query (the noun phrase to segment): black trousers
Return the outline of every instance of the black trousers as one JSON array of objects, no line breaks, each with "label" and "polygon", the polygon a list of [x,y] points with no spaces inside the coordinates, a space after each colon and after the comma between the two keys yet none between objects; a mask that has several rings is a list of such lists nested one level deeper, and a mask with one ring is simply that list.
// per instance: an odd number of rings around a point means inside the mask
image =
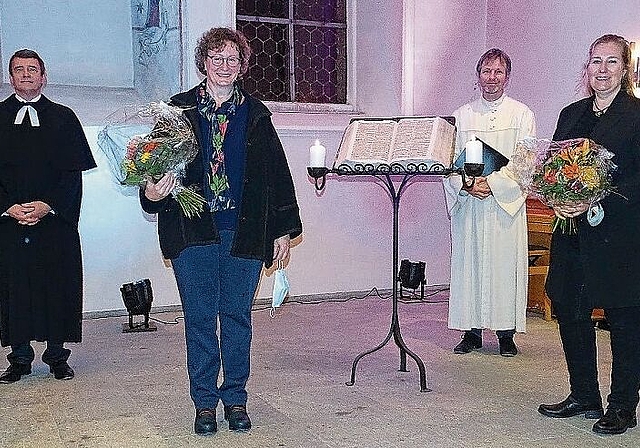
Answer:
[{"label": "black trousers", "polygon": [[[47,341],[47,346],[42,355],[43,362],[49,365],[54,365],[67,360],[72,351],[64,347],[63,343]],[[7,358],[11,364],[31,364],[35,358],[35,354],[31,344],[28,342],[23,344],[13,345],[11,347],[12,351],[7,356]]]},{"label": "black trousers", "polygon": [[[593,305],[578,291],[573,301],[554,302],[554,310],[557,316],[562,343],[568,368],[571,394],[575,399],[583,403],[597,404],[602,402],[598,381],[596,339],[595,329],[591,317]],[[625,409],[635,413],[639,400],[640,378],[640,307],[626,307],[624,308],[605,308],[605,316],[610,328],[612,359],[610,394],[607,399],[609,408]]]}]

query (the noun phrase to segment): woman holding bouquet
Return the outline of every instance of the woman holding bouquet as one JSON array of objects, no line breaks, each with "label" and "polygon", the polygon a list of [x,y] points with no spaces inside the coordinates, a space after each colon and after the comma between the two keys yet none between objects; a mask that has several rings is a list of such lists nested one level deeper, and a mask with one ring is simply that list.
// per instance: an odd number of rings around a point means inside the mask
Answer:
[{"label": "woman holding bouquet", "polygon": [[[559,418],[580,415],[598,420],[592,430],[601,434],[618,434],[636,426],[640,384],[640,252],[640,123],[640,101],[633,96],[631,54],[628,42],[620,36],[604,35],[592,43],[584,68],[583,79],[589,96],[562,109],[553,140],[589,138],[614,153],[613,161],[618,168],[613,175],[614,193],[607,196],[598,204],[576,203],[553,206],[558,218],[573,218],[578,228],[575,233],[563,233],[559,228],[552,235],[550,267],[545,288],[553,303],[569,373],[570,395],[561,403],[539,406],[539,412],[546,416]],[[593,308],[603,308],[610,327],[612,359],[611,384],[607,410],[604,414],[598,380],[595,331],[591,316]]]},{"label": "woman holding bouquet", "polygon": [[[176,185],[175,175],[167,174],[156,183],[147,183],[140,196],[143,209],[150,213],[158,213],[158,230],[162,254],[172,262],[184,312],[190,393],[196,409],[194,429],[199,435],[217,432],[216,408],[220,399],[224,406],[224,416],[231,430],[246,431],[252,427],[246,409],[247,393],[245,387],[250,371],[251,308],[263,264],[267,267],[289,256],[290,240],[301,234],[302,227],[292,179],[282,146],[270,119],[270,113],[263,103],[247,94],[236,82],[247,71],[250,51],[246,38],[239,32],[226,28],[213,28],[202,35],[195,51],[195,64],[205,78],[200,84],[171,98],[171,104],[185,109],[184,113],[193,127],[199,147],[199,154],[186,168],[183,184],[201,192],[208,202],[208,210],[190,218],[185,216],[170,193]],[[217,385],[221,366],[224,378],[222,384]]]}]

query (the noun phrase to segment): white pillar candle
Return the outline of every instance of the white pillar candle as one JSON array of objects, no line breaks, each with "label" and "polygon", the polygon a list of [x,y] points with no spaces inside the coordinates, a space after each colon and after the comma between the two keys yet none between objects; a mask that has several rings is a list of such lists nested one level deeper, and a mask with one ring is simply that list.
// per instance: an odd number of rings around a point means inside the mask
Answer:
[{"label": "white pillar candle", "polygon": [[483,147],[482,142],[474,138],[466,142],[465,147],[466,152],[465,157],[465,163],[474,163],[478,164],[483,163]]},{"label": "white pillar candle", "polygon": [[323,145],[321,145],[319,140],[315,140],[314,145],[310,147],[310,160],[309,167],[326,167],[325,163],[326,149]]}]

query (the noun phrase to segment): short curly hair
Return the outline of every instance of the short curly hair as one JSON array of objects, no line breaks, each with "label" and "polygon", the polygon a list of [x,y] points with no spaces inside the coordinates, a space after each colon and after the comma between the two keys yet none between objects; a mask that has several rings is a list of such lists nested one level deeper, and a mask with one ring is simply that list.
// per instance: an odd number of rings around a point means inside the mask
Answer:
[{"label": "short curly hair", "polygon": [[205,61],[209,50],[221,50],[227,42],[234,44],[238,49],[241,61],[240,70],[240,75],[246,74],[248,68],[249,58],[251,54],[251,49],[246,38],[242,32],[224,27],[210,29],[203,34],[198,41],[195,50],[195,63],[198,70],[204,75],[206,75]]}]

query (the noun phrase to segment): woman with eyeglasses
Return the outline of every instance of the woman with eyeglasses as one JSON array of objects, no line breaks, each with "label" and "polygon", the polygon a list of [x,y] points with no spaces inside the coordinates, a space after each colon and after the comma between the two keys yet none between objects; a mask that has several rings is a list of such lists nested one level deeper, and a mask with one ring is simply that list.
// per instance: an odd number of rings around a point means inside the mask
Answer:
[{"label": "woman with eyeglasses", "polygon": [[[171,98],[171,104],[182,108],[192,126],[199,144],[199,154],[186,168],[184,185],[195,187],[208,200],[208,210],[193,218],[185,217],[170,193],[176,185],[175,175],[168,174],[156,183],[148,182],[140,196],[142,207],[147,213],[157,213],[160,246],[164,257],[171,260],[183,308],[190,392],[196,411],[194,429],[197,434],[211,434],[217,431],[216,407],[221,400],[230,431],[248,431],[252,426],[246,408],[247,397],[246,386],[250,371],[251,309],[263,265],[267,268],[289,256],[290,240],[300,235],[302,228],[293,182],[283,148],[274,128],[267,107],[242,89],[237,81],[247,72],[250,48],[242,33],[226,28],[213,28],[202,35],[195,50],[195,64],[205,78],[200,84]],[[220,367],[223,371],[223,382],[218,384]]]}]

